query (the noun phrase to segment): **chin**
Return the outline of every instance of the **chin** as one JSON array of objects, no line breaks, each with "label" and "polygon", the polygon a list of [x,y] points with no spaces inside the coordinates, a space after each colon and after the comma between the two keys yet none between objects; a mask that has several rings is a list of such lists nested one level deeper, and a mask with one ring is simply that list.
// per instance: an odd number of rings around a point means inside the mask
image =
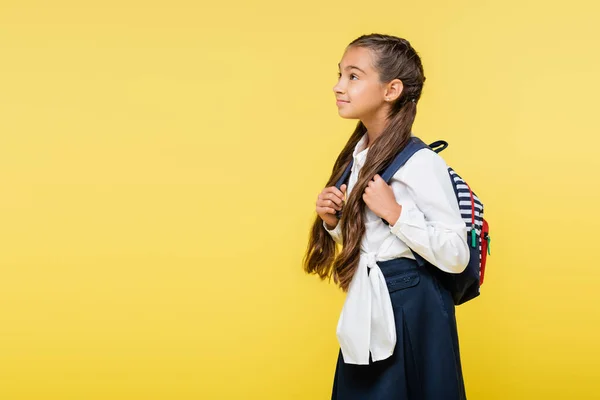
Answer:
[{"label": "chin", "polygon": [[358,117],[350,113],[346,113],[341,111],[338,111],[338,115],[343,118],[346,119],[358,119]]}]

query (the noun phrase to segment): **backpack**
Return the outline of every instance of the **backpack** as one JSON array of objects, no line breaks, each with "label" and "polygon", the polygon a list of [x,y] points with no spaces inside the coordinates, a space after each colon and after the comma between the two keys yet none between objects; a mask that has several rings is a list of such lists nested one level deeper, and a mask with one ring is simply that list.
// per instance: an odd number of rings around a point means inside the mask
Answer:
[{"label": "backpack", "polygon": [[[448,289],[452,296],[455,305],[459,305],[476,297],[480,294],[480,287],[483,283],[487,256],[490,252],[490,246],[489,225],[483,217],[484,208],[482,203],[469,186],[452,168],[448,167],[448,172],[459,206],[462,217],[469,230],[467,237],[470,251],[470,258],[468,264],[463,272],[456,274],[445,272],[436,267],[430,269],[444,287]],[[387,184],[399,168],[403,166],[414,153],[421,149],[426,148],[439,153],[448,146],[447,142],[440,140],[427,145],[419,138],[412,136],[405,148],[397,154],[393,161],[380,176]],[[353,159],[352,159],[335,186],[339,189],[350,175]],[[419,266],[423,267],[432,266],[422,256],[411,250]],[[341,210],[335,214],[340,218]],[[384,224],[389,225],[387,221],[382,218]]]}]

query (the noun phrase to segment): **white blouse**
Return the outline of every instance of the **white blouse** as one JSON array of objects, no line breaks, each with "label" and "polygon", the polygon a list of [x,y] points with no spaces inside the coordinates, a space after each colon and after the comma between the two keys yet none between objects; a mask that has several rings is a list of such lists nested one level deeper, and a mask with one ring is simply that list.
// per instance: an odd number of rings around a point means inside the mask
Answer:
[{"label": "white blouse", "polygon": [[[403,207],[400,216],[395,225],[387,225],[366,206],[366,231],[362,239],[359,266],[352,279],[338,323],[337,334],[344,361],[351,364],[369,364],[369,351],[373,361],[384,360],[392,355],[396,342],[394,317],[390,297],[384,277],[376,262],[402,257],[414,259],[411,249],[441,270],[451,273],[460,273],[466,268],[470,255],[467,239],[467,227],[462,218],[448,171],[448,167],[442,157],[433,151],[425,148],[418,151],[394,174],[389,183],[397,201]],[[354,161],[347,184],[346,197],[350,194],[366,159],[368,148],[364,148],[369,137],[366,132],[357,144],[353,153]],[[333,230],[329,230],[323,221],[324,226],[337,244],[344,244],[339,222]]]}]

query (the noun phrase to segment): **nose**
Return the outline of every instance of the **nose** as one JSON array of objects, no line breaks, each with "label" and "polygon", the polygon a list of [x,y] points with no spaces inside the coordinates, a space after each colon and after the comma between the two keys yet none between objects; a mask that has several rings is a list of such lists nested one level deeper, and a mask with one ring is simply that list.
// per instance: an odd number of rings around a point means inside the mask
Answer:
[{"label": "nose", "polygon": [[335,94],[343,94],[343,90],[340,88],[340,84],[339,80],[336,84],[335,86],[334,84],[333,90]]}]

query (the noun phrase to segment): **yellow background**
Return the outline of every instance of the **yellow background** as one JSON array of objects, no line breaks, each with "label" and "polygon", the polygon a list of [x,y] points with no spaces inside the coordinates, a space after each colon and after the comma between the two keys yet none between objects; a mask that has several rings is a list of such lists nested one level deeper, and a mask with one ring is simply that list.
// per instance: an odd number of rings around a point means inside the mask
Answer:
[{"label": "yellow background", "polygon": [[444,1],[250,2],[136,1],[54,2],[4,0],[0,1],[0,399],[329,399],[338,348],[334,330],[344,297],[334,286],[302,273],[301,266],[317,196],[328,178],[333,162],[357,122],[339,118],[332,91],[344,46],[361,34],[380,32],[406,37],[422,56],[427,80],[413,132],[427,141],[446,139],[451,145],[441,155],[471,184],[484,203],[491,230],[491,255],[481,298],[457,309],[466,384],[470,400],[519,399],[600,399],[598,218],[600,155],[598,96],[600,89],[600,7],[594,1]]}]

